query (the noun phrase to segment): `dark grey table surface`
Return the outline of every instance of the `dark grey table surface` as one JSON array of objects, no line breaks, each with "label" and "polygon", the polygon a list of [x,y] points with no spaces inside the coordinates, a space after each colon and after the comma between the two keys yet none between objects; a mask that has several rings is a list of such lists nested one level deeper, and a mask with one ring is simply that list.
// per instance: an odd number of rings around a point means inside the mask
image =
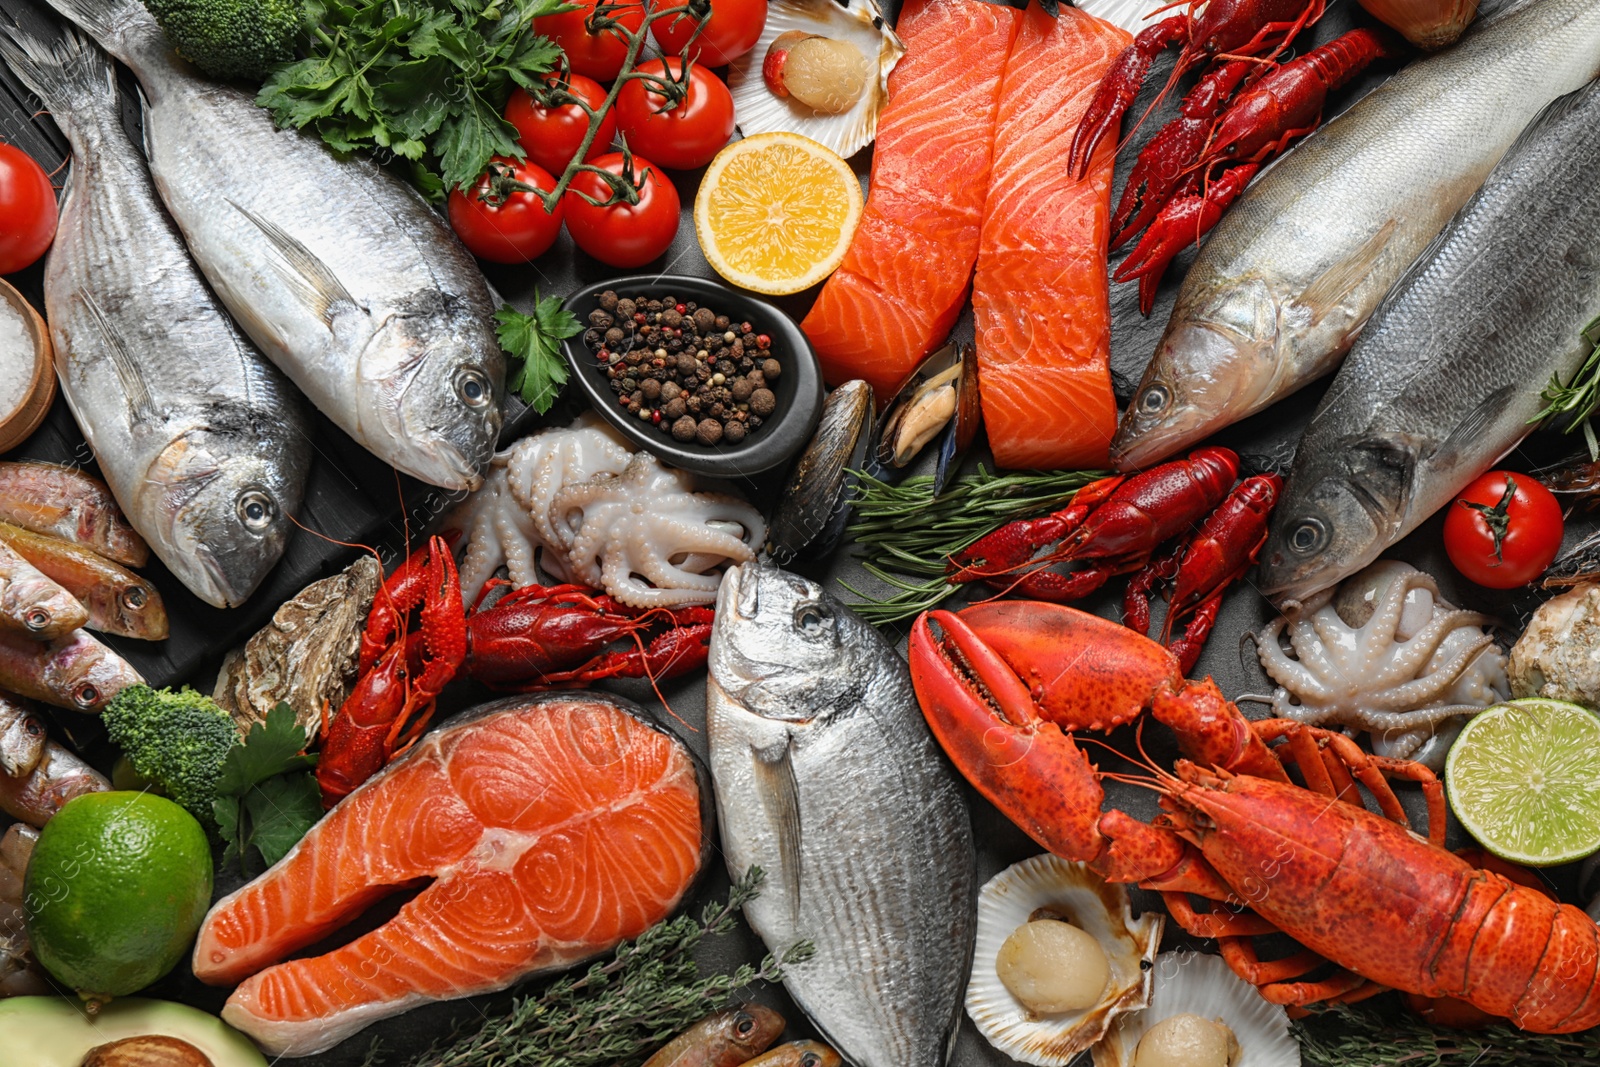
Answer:
[{"label": "dark grey table surface", "polygon": [[[348,563],[352,551],[300,531],[292,538],[284,559],[249,605],[231,612],[209,608],[191,596],[156,564],[150,570],[172,614],[172,636],[158,647],[120,641],[117,646],[151,677],[166,684],[185,680],[209,690],[220,655],[261,624],[277,605],[307,583]],[[442,493],[399,477],[318,417],[317,456],[300,521],[309,529],[343,541],[375,545],[391,558],[449,503]],[[1270,689],[1241,637],[1276,614],[1246,579],[1229,594],[1195,675],[1211,674],[1229,696]],[[503,1006],[510,993],[424,1007],[379,1024],[328,1053],[298,1061],[318,1067],[346,1067],[360,1062],[374,1036],[399,1053],[414,1052],[444,1032]],[[1321,382],[1215,437],[1240,452],[1248,469],[1287,471],[1299,434],[1326,386]],[[1113,287],[1113,371],[1119,398],[1126,400],[1157,342],[1191,253],[1172,270],[1150,318],[1139,315],[1134,286]],[[489,280],[513,303],[527,308],[535,293],[561,295],[618,273],[577,250],[564,232],[551,252],[522,268],[488,267]],[[1496,594],[1461,581],[1442,556],[1437,516],[1389,553],[1434,574],[1449,600],[1499,615],[1513,635],[1539,601],[1533,593]],[[65,158],[65,144],[49,120],[36,115],[37,105],[0,66],[0,137],[26,149],[50,169]],[[980,881],[1041,850],[989,805],[970,793]],[[89,463],[91,457],[64,404],[59,402],[42,430],[6,458],[31,456]],[[652,269],[665,273],[715,277],[700,252],[689,215],[700,173],[674,173],[684,207],[684,222],[670,250]],[[661,687],[674,712],[690,724],[689,743],[704,756],[704,684],[694,676]],[[804,560],[795,568],[823,582],[877,588],[848,545],[828,558]],[[219,1010],[227,992],[202,985],[182,966],[148,993]],[[762,954],[760,942],[742,926],[701,953],[705,968],[728,969]],[[952,1063],[957,1067],[998,1067],[1014,1062],[990,1047],[965,1019]],[[1575,450],[1573,441],[1542,432],[1507,459],[1507,465],[1526,470]],[[1350,0],[1331,0],[1328,14],[1311,34],[1317,44],[1370,19]],[[98,763],[107,764],[112,756],[92,722],[63,713],[56,720]],[[1114,782],[1106,784],[1110,802],[1146,820],[1157,812],[1154,796]],[[753,996],[782,1010],[791,1023],[789,1037],[810,1036],[807,1023],[779,989],[755,989]],[[1334,97],[1329,114],[1341,110],[1397,68],[1383,63]],[[691,899],[694,908],[725,893],[728,878],[716,862]],[[1119,618],[1122,582],[1118,581],[1078,606]],[[446,693],[441,718],[488,695],[463,684]],[[0,10],[24,20],[44,17],[39,0],[0,0]],[[738,486],[758,503],[771,501],[779,480],[768,476]],[[38,267],[9,279],[42,307]],[[813,290],[777,301],[792,316],[802,317],[817,294]],[[649,707],[661,704],[644,684],[622,683],[613,687]],[[1575,872],[1570,868],[1545,872],[1568,899],[1573,899]],[[1176,96],[1156,112],[1137,140],[1147,138],[1173,112]],[[1568,545],[1595,526],[1580,515],[1568,523]],[[1174,754],[1158,730],[1146,736],[1158,760]],[[872,155],[868,148],[851,161],[865,182]],[[1110,743],[1131,752],[1131,727],[1110,736]],[[238,887],[237,874],[220,873],[218,895]],[[970,308],[956,328],[957,337],[972,338]],[[1134,156],[1130,150],[1118,160],[1118,188]],[[1159,907],[1154,897],[1135,889],[1137,907]],[[1158,63],[1151,85],[1164,81],[1171,55]],[[129,124],[138,121],[132,93],[125,93]],[[1154,94],[1149,88],[1132,110],[1139,114]],[[981,449],[968,459],[968,467],[989,459]],[[1415,794],[1406,795],[1407,807],[1418,811]],[[899,0],[890,0],[885,13],[894,16]],[[903,650],[904,627],[893,633]],[[1183,939],[1169,934],[1169,948]]]}]

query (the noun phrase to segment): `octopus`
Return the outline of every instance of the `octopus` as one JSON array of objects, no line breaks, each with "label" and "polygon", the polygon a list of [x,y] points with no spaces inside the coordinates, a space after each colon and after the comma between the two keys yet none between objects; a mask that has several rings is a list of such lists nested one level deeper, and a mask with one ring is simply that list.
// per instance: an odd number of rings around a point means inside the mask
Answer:
[{"label": "octopus", "polygon": [[1376,754],[1420,761],[1437,771],[1465,718],[1507,697],[1506,657],[1484,628],[1494,621],[1483,614],[1455,608],[1441,598],[1434,579],[1399,561],[1381,560],[1333,589],[1309,598],[1295,614],[1272,621],[1255,639],[1262,668],[1279,685],[1271,697],[1243,697],[1270,704],[1275,715],[1317,725],[1335,725],[1370,732]]},{"label": "octopus", "polygon": [[25,920],[23,880],[29,858],[39,833],[37,829],[18,823],[9,827],[0,839],[0,997],[24,995],[46,995],[53,992],[43,973],[30,955]]},{"label": "octopus", "polygon": [[752,561],[767,532],[760,513],[734,495],[699,491],[687,473],[662,465],[651,453],[631,451],[613,431],[589,415],[565,429],[549,429],[525,438],[495,457],[484,486],[446,520],[445,529],[465,533],[466,547],[459,569],[463,593],[469,603],[477,600],[502,567],[514,587],[540,584],[542,575],[599,588],[628,606],[644,608],[713,603],[724,565]]},{"label": "octopus", "polygon": [[1600,706],[1600,585],[1586,582],[1544,603],[1535,611],[1524,632],[1511,651],[1508,670],[1513,696],[1564,700],[1590,707]]},{"label": "octopus", "polygon": [[714,602],[720,582],[722,564],[752,562],[767,530],[760,514],[746,502],[726,494],[691,491],[688,479],[682,472],[665,466],[650,453],[638,452],[621,475],[603,474],[557,492],[550,511],[562,548],[568,579],[603,588],[620,602],[636,608],[666,607]]}]

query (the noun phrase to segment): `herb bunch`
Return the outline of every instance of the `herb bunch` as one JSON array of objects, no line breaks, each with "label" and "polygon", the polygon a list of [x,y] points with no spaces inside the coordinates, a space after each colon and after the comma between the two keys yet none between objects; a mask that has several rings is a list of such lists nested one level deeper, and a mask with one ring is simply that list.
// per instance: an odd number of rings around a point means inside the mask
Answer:
[{"label": "herb bunch", "polygon": [[506,380],[508,390],[517,394],[540,415],[549,412],[569,378],[569,370],[560,350],[560,342],[581,332],[581,324],[573,313],[565,309],[560,297],[541,298],[536,288],[533,314],[519,312],[508,304],[495,313],[499,343],[512,359]]},{"label": "herb bunch", "polygon": [[262,721],[253,724],[244,740],[229,750],[223,762],[213,809],[219,832],[226,845],[221,864],[237,861],[243,874],[250,876],[248,858],[253,851],[270,867],[289,852],[323,815],[321,791],[311,771],[319,757],[305,754],[309,733],[298,724],[295,713],[287,703],[279,702]]},{"label": "herb bunch", "polygon": [[1092,471],[1024,472],[999,476],[980,466],[975,474],[966,476],[935,498],[932,476],[916,476],[894,486],[862,472],[859,476],[854,519],[848,531],[858,545],[865,547],[864,569],[898,591],[883,599],[846,587],[863,601],[851,607],[874,625],[900,621],[936,606],[955,590],[945,579],[948,559],[1008,522],[1042,515],[1068,505],[1080,488],[1103,475]]},{"label": "herb bunch", "polygon": [[698,920],[686,915],[656,925],[634,942],[620,944],[609,961],[595,964],[581,977],[560,979],[536,995],[516,999],[507,1013],[490,1017],[409,1061],[416,1067],[476,1067],[487,1063],[523,1067],[605,1067],[634,1062],[699,1019],[728,1005],[740,990],[755,982],[776,982],[782,978],[782,967],[807,960],[815,950],[807,941],[796,944],[779,958],[768,954],[759,967],[744,965],[731,974],[702,977],[693,955],[704,939],[732,931],[737,913],[760,892],[765,872],[754,866],[732,887],[726,902],[708,904]]},{"label": "herb bunch", "polygon": [[1478,1030],[1439,1029],[1408,1012],[1383,1013],[1370,1009],[1339,1006],[1291,1024],[1293,1033],[1301,1046],[1302,1062],[1309,1067],[1546,1067],[1600,1063],[1600,1044],[1594,1031],[1562,1035],[1540,1035],[1502,1026]]},{"label": "herb bunch", "polygon": [[1591,460],[1600,462],[1600,444],[1590,420],[1600,406],[1600,317],[1584,328],[1583,339],[1594,348],[1590,355],[1568,383],[1563,384],[1555,374],[1540,396],[1546,406],[1530,421],[1536,423],[1563,417],[1569,419],[1563,431],[1570,434],[1581,427]]}]

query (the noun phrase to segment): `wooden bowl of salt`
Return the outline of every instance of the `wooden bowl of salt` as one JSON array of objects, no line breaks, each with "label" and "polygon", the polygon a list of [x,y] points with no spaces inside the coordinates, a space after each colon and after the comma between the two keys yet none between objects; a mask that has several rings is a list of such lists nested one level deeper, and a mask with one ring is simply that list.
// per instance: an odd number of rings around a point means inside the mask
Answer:
[{"label": "wooden bowl of salt", "polygon": [[48,331],[42,318],[15,288],[0,278],[0,453],[8,451],[30,436],[44,419],[53,402],[57,385]]}]

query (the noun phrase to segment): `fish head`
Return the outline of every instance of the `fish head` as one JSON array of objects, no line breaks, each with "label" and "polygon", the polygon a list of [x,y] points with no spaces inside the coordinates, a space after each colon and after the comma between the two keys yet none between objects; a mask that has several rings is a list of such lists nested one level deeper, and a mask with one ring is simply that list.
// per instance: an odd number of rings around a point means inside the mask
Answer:
[{"label": "fish head", "polygon": [[501,426],[505,368],[504,356],[486,320],[472,313],[463,300],[436,292],[413,294],[373,334],[362,354],[360,377],[374,388],[361,391],[368,408],[360,413],[363,430],[388,439],[379,452],[404,472],[429,483],[452,490],[476,490],[493,455]]},{"label": "fish head", "polygon": [[751,563],[728,568],[720,585],[709,651],[709,667],[714,685],[751,713],[768,719],[804,723],[824,718],[832,711],[852,706],[876,668],[870,661],[880,636],[816,583],[774,567]]},{"label": "fish head", "polygon": [[118,693],[131,686],[144,684],[144,679],[134,668],[109,648],[84,631],[80,629],[52,646],[53,655],[48,669],[47,684],[56,693],[69,699],[73,707],[82,712],[98,712]]},{"label": "fish head", "polygon": [[740,1051],[745,1059],[759,1055],[781,1035],[786,1025],[784,1016],[767,1006],[751,1002],[731,1008],[718,1017],[715,1025],[718,1032],[715,1036]]},{"label": "fish head", "polygon": [[1310,596],[1330,587],[1371,563],[1400,536],[1409,499],[1415,453],[1401,441],[1353,440],[1298,460],[1283,497],[1273,514],[1268,539],[1259,557],[1258,586],[1264,595],[1286,609],[1293,609]]},{"label": "fish head", "polygon": [[287,471],[295,465],[276,462],[281,447],[309,447],[309,442],[281,442],[273,438],[279,427],[262,428],[262,435],[243,435],[207,429],[195,430],[172,441],[149,470],[147,484],[157,493],[153,543],[164,564],[197,596],[216,607],[235,607],[245,602],[280,558],[292,527],[291,512],[299,506],[301,488]]},{"label": "fish head", "polygon": [[1113,466],[1124,471],[1146,467],[1198,442],[1258,409],[1271,399],[1281,377],[1277,303],[1266,283],[1248,280],[1233,286],[1219,287],[1177,307],[1139,387],[1119,424],[1110,448]]}]

